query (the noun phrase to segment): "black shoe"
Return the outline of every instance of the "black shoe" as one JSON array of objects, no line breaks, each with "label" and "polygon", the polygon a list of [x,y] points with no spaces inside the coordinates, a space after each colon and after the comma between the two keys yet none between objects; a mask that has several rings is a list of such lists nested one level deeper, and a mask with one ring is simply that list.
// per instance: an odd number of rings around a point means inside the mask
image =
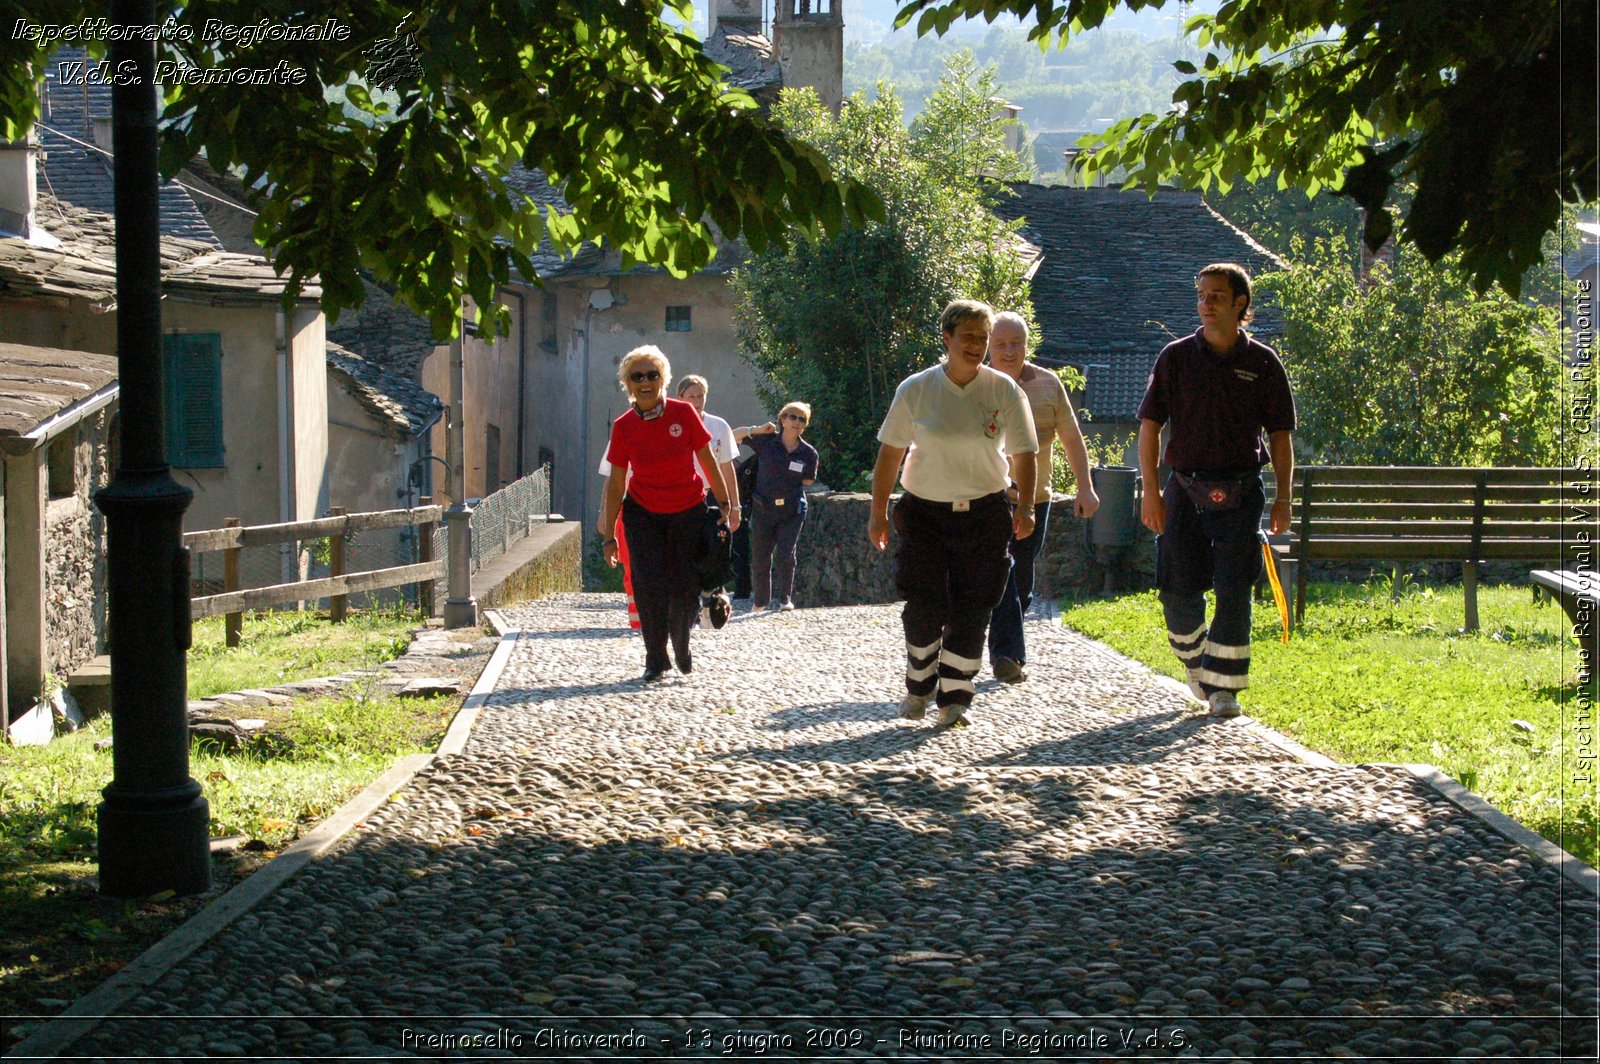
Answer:
[{"label": "black shoe", "polygon": [[641,680],[645,683],[650,683],[659,679],[664,675],[665,669],[653,667],[646,667]]},{"label": "black shoe", "polygon": [[993,660],[992,665],[993,672],[996,678],[1003,683],[1012,684],[1023,682],[1027,677],[1022,665],[1013,659],[1005,657],[1000,657]]},{"label": "black shoe", "polygon": [[687,675],[692,672],[692,658],[687,653],[679,657],[676,657],[676,664],[678,671],[682,674]]},{"label": "black shoe", "polygon": [[725,592],[720,592],[708,599],[707,608],[713,629],[719,629],[725,626],[728,621],[732,611],[730,599]]}]

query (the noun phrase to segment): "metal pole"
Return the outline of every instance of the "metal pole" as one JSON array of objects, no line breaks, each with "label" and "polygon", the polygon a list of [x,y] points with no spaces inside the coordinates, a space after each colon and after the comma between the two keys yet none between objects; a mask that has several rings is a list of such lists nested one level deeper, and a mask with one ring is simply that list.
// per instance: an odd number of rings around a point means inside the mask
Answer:
[{"label": "metal pole", "polygon": [[445,629],[469,628],[477,625],[477,604],[471,593],[471,509],[466,503],[464,467],[464,346],[465,314],[450,349],[451,418],[447,433],[447,446],[452,504],[445,513],[447,532],[447,579],[448,596],[442,613]]},{"label": "metal pole", "polygon": [[[112,667],[113,777],[98,808],[99,884],[103,894],[139,898],[169,890],[181,895],[203,892],[210,887],[208,806],[199,783],[190,776],[185,654],[190,642],[188,551],[181,544],[182,517],[193,495],[172,478],[164,457],[155,43],[123,33],[111,42],[111,69],[136,71],[112,87],[121,463],[110,485],[95,495],[107,522],[109,631]],[[112,0],[112,21],[119,25],[155,26],[154,0]]]}]

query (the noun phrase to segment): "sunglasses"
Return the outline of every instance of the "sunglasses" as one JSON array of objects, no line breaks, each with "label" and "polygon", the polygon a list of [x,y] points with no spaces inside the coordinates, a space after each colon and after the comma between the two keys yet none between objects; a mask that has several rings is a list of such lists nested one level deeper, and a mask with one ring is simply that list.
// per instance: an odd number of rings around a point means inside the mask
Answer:
[{"label": "sunglasses", "polygon": [[801,415],[790,413],[782,414],[782,420],[790,420],[799,422],[803,424],[806,423],[806,419]]},{"label": "sunglasses", "polygon": [[647,371],[635,371],[629,374],[629,379],[634,383],[642,383],[648,381],[658,381],[662,378],[659,370],[652,369]]}]

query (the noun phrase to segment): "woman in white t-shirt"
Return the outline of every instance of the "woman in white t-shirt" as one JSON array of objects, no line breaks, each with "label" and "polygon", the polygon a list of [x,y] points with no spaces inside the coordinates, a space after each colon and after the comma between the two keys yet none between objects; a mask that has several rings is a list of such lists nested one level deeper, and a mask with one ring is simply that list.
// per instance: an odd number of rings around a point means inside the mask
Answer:
[{"label": "woman in white t-shirt", "polygon": [[868,537],[880,551],[888,546],[890,496],[898,476],[904,489],[891,517],[898,539],[894,563],[895,585],[907,601],[902,613],[907,655],[906,692],[899,715],[912,720],[924,718],[928,703],[936,699],[940,726],[957,723],[970,707],[990,613],[1001,598],[1010,568],[1009,541],[1030,536],[1034,523],[1034,462],[1016,462],[1018,501],[1014,508],[1005,491],[1011,479],[1008,458],[1039,449],[1033,420],[1023,392],[1011,378],[983,364],[995,312],[986,303],[957,299],[946,307],[939,322],[946,355],[941,363],[902,380],[879,432],[880,448],[875,466]]}]

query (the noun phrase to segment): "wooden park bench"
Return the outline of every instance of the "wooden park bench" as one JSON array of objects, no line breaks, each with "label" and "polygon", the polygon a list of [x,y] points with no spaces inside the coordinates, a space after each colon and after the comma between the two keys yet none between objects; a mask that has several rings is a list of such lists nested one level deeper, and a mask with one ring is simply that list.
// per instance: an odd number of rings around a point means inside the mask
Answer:
[{"label": "wooden park bench", "polygon": [[1583,648],[1583,656],[1579,664],[1580,672],[1586,673],[1595,667],[1597,650],[1597,635],[1600,631],[1600,588],[1600,575],[1591,570],[1587,572],[1536,570],[1529,573],[1532,584],[1551,593],[1559,602],[1571,622],[1573,631]]},{"label": "wooden park bench", "polygon": [[1463,564],[1465,628],[1477,630],[1477,564],[1491,559],[1562,563],[1565,521],[1593,527],[1593,496],[1576,496],[1574,486],[1592,480],[1592,474],[1570,468],[1498,468],[1307,466],[1297,469],[1291,534],[1274,543],[1273,550],[1295,570],[1295,620],[1303,622],[1310,560],[1459,561]]}]

